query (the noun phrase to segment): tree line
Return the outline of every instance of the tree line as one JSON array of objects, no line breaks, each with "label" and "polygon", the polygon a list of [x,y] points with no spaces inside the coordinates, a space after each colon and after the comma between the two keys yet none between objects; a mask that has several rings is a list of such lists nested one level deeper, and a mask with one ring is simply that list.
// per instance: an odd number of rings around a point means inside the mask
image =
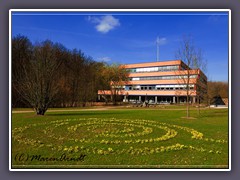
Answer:
[{"label": "tree line", "polygon": [[[103,62],[94,61],[91,57],[86,55],[80,50],[76,49],[70,50],[59,43],[53,43],[52,41],[48,40],[42,42],[32,43],[26,36],[18,35],[12,38],[12,107],[33,107],[37,114],[42,115],[46,112],[49,107],[72,107],[85,106],[97,101],[98,90],[109,90],[110,94],[106,92],[105,97],[104,95],[105,91],[103,91],[103,98],[107,104],[110,100],[114,104],[122,100],[118,98],[123,85],[127,84],[129,80],[129,72],[125,69],[123,65],[118,65],[114,64],[110,65]],[[209,104],[214,97],[219,96],[224,98],[228,97],[228,84],[223,82],[210,82],[207,83],[207,91],[199,91],[198,97],[204,98],[206,104]],[[201,69],[206,66],[201,60],[201,53],[196,52],[189,41],[183,41],[184,47],[178,51],[180,52],[179,58],[183,60],[189,67],[198,63],[197,68],[201,67]],[[187,83],[187,91],[189,88],[189,82],[190,74],[188,73],[186,85]]]},{"label": "tree line", "polygon": [[91,57],[86,55],[80,50],[75,49],[71,50],[68,49],[61,44],[47,40],[42,42],[32,43],[26,36],[18,35],[12,38],[12,107],[33,107],[38,115],[43,115],[49,107],[67,107],[86,106],[87,103],[91,103],[97,101],[97,91],[103,89],[107,89],[111,91],[111,98],[114,103],[116,100],[116,91],[111,84],[116,84],[121,85],[120,82],[127,81],[128,77],[128,73],[123,66],[117,65],[109,65],[103,62],[94,61]]}]

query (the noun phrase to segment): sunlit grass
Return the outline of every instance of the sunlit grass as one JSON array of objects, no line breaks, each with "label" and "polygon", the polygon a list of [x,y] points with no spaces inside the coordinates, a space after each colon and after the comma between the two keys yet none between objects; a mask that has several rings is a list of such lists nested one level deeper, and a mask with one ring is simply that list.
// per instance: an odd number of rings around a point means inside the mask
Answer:
[{"label": "sunlit grass", "polygon": [[[155,108],[122,108],[102,110],[92,110],[66,111],[68,110],[54,112],[48,111],[45,116],[36,116],[33,112],[27,113],[12,114],[12,164],[14,168],[49,168],[53,167],[58,168],[228,168],[228,109],[202,109],[199,116],[196,109],[191,109],[190,114],[194,119],[188,119],[182,118],[186,114],[185,110],[172,107],[174,110]],[[39,155],[50,158],[54,157],[58,158],[65,154],[70,157],[76,157],[85,154],[84,161],[57,161],[23,160],[21,161],[15,156],[24,153],[28,155]]]}]

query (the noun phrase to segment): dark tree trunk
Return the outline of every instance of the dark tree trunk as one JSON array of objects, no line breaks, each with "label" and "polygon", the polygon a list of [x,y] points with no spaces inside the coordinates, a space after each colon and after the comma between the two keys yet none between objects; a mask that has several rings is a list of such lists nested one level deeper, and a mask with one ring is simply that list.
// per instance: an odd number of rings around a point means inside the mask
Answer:
[{"label": "dark tree trunk", "polygon": [[39,115],[44,115],[47,110],[47,108],[36,108],[35,110],[38,116]]}]

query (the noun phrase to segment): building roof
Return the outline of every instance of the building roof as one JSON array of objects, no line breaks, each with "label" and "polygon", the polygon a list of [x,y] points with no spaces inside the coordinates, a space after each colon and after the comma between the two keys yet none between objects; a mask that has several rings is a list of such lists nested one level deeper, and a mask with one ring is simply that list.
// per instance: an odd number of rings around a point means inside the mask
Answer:
[{"label": "building roof", "polygon": [[149,67],[161,66],[174,65],[181,65],[179,64],[184,63],[180,60],[167,60],[167,61],[151,62],[139,63],[129,64],[125,64],[125,67],[128,68],[134,68]]}]

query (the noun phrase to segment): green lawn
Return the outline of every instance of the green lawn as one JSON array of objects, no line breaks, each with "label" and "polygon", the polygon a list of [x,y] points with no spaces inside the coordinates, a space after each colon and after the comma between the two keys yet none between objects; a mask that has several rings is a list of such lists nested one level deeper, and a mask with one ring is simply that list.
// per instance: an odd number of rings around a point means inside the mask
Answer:
[{"label": "green lawn", "polygon": [[23,113],[12,113],[12,167],[15,168],[228,168],[228,109],[201,109],[201,113],[199,117],[195,108],[190,111],[190,115],[195,118],[189,119],[182,118],[186,115],[186,110],[174,107],[168,108],[118,108],[116,109],[97,110],[85,109],[71,111],[68,109],[59,110],[55,112],[51,111],[47,112],[45,116],[36,116],[33,112]]}]

